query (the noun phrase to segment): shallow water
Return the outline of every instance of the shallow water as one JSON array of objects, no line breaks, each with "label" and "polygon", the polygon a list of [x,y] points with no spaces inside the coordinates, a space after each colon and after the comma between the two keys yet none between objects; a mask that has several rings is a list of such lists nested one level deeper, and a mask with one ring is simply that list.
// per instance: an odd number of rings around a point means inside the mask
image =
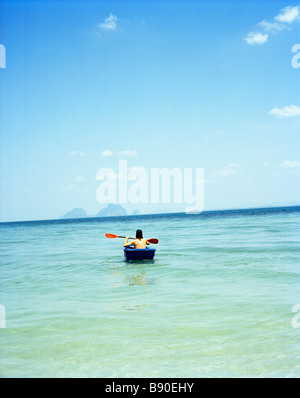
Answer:
[{"label": "shallow water", "polygon": [[[198,215],[182,215],[144,216],[121,218],[1,224],[0,303],[6,308],[6,328],[0,329],[0,377],[300,377],[300,330],[293,320],[292,306],[300,302],[300,270],[299,229],[300,213],[298,208],[206,213]],[[132,236],[137,228],[143,229],[146,238],[159,238],[154,262],[125,262],[122,250],[123,239],[108,239],[103,236],[106,232]]]}]

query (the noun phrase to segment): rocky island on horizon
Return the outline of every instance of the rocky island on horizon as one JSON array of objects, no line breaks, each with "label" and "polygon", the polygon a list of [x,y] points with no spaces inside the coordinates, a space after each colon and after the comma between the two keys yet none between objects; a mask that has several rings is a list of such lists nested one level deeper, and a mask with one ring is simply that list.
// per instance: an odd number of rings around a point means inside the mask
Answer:
[{"label": "rocky island on horizon", "polygon": [[[102,209],[95,215],[88,215],[86,211],[82,208],[74,208],[73,210],[69,211],[64,214],[60,216],[60,219],[86,218],[99,217],[107,217],[122,216],[126,216],[127,214],[125,207],[124,209],[120,204],[116,204],[110,203],[107,206]],[[136,209],[133,213],[134,215],[139,214],[139,213]]]}]

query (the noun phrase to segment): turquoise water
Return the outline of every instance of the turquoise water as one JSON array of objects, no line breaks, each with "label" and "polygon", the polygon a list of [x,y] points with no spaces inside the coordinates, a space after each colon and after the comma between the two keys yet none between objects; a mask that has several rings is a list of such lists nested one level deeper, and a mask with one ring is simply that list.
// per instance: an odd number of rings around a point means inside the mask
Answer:
[{"label": "turquoise water", "polygon": [[[300,207],[294,208],[208,213],[197,215],[171,215],[50,222],[1,224],[0,304],[6,308],[6,328],[0,328],[0,375],[4,377],[300,377],[300,328],[293,326],[293,305],[300,303],[300,264],[299,235]],[[142,228],[146,237],[159,239],[154,262],[124,262],[121,239],[106,239],[104,233],[112,233],[132,236],[137,228]]]}]

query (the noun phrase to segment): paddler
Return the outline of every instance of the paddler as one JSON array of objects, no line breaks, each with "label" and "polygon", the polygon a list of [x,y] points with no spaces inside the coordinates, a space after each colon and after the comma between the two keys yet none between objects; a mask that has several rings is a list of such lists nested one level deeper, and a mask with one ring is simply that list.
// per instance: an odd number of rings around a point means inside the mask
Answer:
[{"label": "paddler", "polygon": [[143,238],[143,235],[142,230],[138,229],[136,232],[136,239],[135,239],[130,242],[127,241],[131,238],[127,237],[126,237],[124,245],[124,247],[127,247],[133,244],[135,249],[145,249],[147,244],[148,246],[150,243],[149,241]]}]

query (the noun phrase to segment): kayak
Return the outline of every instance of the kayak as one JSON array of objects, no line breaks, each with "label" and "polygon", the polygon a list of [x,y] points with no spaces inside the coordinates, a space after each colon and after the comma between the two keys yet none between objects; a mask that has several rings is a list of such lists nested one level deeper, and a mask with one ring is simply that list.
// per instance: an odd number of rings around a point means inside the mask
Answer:
[{"label": "kayak", "polygon": [[156,249],[146,247],[145,249],[137,249],[129,247],[125,247],[127,248],[124,248],[124,255],[127,261],[134,260],[153,260],[155,253]]}]

